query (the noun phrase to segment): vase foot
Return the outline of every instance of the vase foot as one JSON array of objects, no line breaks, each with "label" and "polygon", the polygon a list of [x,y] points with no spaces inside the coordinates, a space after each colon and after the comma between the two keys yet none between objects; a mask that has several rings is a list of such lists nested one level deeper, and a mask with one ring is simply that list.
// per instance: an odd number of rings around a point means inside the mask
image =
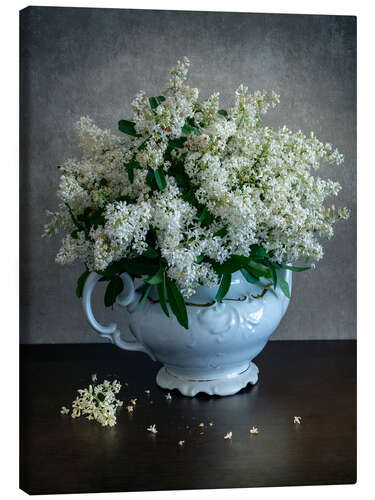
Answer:
[{"label": "vase foot", "polygon": [[258,379],[258,367],[251,361],[249,367],[243,372],[239,374],[226,377],[209,380],[196,380],[184,378],[173,374],[164,366],[158,372],[156,379],[157,384],[162,388],[171,390],[176,389],[186,396],[193,397],[200,392],[212,395],[226,396],[235,394],[250,383],[253,385],[257,383]]}]

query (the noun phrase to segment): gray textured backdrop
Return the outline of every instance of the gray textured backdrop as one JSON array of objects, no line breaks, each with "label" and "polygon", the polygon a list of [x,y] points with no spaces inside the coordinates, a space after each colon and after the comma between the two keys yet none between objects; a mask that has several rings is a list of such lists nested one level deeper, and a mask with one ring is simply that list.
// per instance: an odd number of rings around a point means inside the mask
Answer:
[{"label": "gray textured backdrop", "polygon": [[[131,98],[140,89],[156,96],[167,77],[167,72],[184,54],[191,59],[190,84],[199,88],[203,97],[220,90],[223,108],[232,102],[234,89],[243,81],[252,90],[261,89],[274,90],[282,96],[280,106],[267,116],[267,123],[277,126],[284,124],[308,133],[313,129],[320,139],[333,143],[346,157],[342,169],[324,169],[320,174],[334,176],[343,186],[338,205],[347,205],[352,211],[351,221],[338,223],[335,238],[325,244],[325,257],[315,271],[295,275],[293,297],[287,313],[273,339],[334,339],[354,338],[356,333],[356,23],[355,17],[191,12],[31,7],[21,12],[21,246],[21,341],[27,343],[93,342],[100,340],[84,321],[80,303],[74,296],[76,279],[81,270],[80,266],[62,267],[53,262],[60,241],[41,238],[46,209],[55,207],[59,173],[56,166],[65,159],[78,154],[72,123],[82,115],[89,115],[101,126],[115,129],[118,119],[129,117]],[[104,312],[99,291],[97,299],[98,316],[101,320],[120,313]],[[125,326],[127,320],[122,317],[120,323]]]}]

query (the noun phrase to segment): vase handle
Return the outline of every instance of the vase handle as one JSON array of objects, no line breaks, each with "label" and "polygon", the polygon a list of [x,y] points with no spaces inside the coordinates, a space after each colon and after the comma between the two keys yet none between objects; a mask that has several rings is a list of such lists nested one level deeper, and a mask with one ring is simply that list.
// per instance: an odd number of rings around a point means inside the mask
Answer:
[{"label": "vase handle", "polygon": [[[156,359],[152,352],[143,344],[136,339],[132,342],[124,341],[121,337],[121,333],[116,323],[111,323],[108,325],[102,325],[96,320],[93,314],[91,304],[91,296],[96,283],[103,277],[95,272],[91,272],[85,283],[83,291],[82,303],[84,312],[89,323],[99,334],[103,338],[108,339],[117,346],[126,350],[143,352],[147,354],[156,362]],[[124,291],[117,297],[116,302],[117,303],[122,306],[126,306],[134,302],[139,299],[140,295],[139,293],[135,291],[133,280],[128,273],[124,273],[120,276],[124,285]]]}]

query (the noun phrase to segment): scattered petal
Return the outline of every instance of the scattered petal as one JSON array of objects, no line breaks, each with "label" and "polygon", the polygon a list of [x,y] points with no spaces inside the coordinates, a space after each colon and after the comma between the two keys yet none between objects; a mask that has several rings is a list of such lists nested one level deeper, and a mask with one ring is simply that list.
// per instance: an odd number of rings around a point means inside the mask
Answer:
[{"label": "scattered petal", "polygon": [[60,412],[60,413],[64,415],[64,414],[68,414],[70,410],[64,406],[62,406]]},{"label": "scattered petal", "polygon": [[200,427],[204,427],[204,423],[200,423],[199,426]]},{"label": "scattered petal", "polygon": [[151,425],[151,426],[147,428],[147,431],[152,432],[150,433],[156,434],[158,432],[156,428],[156,425],[155,424]]},{"label": "scattered petal", "polygon": [[126,407],[129,413],[132,413],[134,410],[134,406],[130,405],[129,405]]},{"label": "scattered petal", "polygon": [[130,401],[133,406],[135,406],[137,401],[137,398],[133,399],[130,400]]},{"label": "scattered petal", "polygon": [[178,443],[178,444],[180,447],[184,446],[185,442],[184,440],[180,440]]},{"label": "scattered petal", "polygon": [[258,428],[256,428],[253,426],[250,430],[250,434],[259,434],[259,432]]},{"label": "scattered petal", "polygon": [[96,382],[97,380],[97,374],[92,374],[91,376],[92,382]]},{"label": "scattered petal", "polygon": [[224,437],[224,439],[232,439],[232,433],[231,431],[227,433]]},{"label": "scattered petal", "polygon": [[294,423],[299,424],[301,423],[302,417],[298,416],[294,416]]},{"label": "scattered petal", "polygon": [[171,394],[169,393],[168,392],[165,396],[165,397],[167,400],[171,400],[172,398]]},{"label": "scattered petal", "polygon": [[209,425],[211,427],[215,424],[212,422],[210,422]]},{"label": "scattered petal", "polygon": [[[122,401],[116,398],[116,394],[118,394],[121,388],[121,384],[116,380],[112,382],[106,380],[101,384],[94,385],[90,384],[88,389],[78,389],[78,396],[72,403],[72,408],[71,417],[74,419],[82,416],[86,417],[90,421],[94,420],[104,427],[107,426],[113,427],[117,421],[116,416],[116,412],[119,407],[122,406]],[[96,373],[90,377],[95,380]]]},{"label": "scattered petal", "polygon": [[150,390],[147,389],[146,388],[145,393],[149,395],[150,394]]}]

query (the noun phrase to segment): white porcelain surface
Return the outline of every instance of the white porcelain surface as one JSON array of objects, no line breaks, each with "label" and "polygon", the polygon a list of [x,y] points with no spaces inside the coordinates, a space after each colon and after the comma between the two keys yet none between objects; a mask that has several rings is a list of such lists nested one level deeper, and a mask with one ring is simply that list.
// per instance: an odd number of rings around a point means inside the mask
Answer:
[{"label": "white porcelain surface", "polygon": [[[184,329],[177,321],[173,315],[169,318],[163,313],[157,300],[157,295],[152,294],[141,312],[139,308],[139,300],[142,294],[134,289],[133,281],[127,273],[123,273],[124,290],[117,300],[118,305],[126,306],[129,314],[129,328],[135,339],[134,343],[123,340],[116,324],[100,325],[94,318],[90,304],[92,290],[101,276],[92,272],[85,284],[83,295],[83,307],[88,320],[95,330],[103,337],[107,338],[121,348],[145,352],[154,360],[160,361],[164,366],[158,374],[157,382],[161,387],[169,389],[175,388],[185,395],[193,396],[199,392],[222,395],[233,394],[249,383],[257,383],[257,368],[251,361],[259,354],[278,325],[288,306],[289,301],[279,287],[270,289],[261,299],[253,298],[262,292],[263,286],[249,284],[239,272],[233,274],[231,288],[225,299],[220,304],[213,301],[218,288],[199,287],[196,294],[187,301],[187,307],[189,319],[189,330]],[[291,271],[282,271],[281,273],[291,288]]]},{"label": "white porcelain surface", "polygon": [[189,379],[178,377],[170,373],[164,365],[159,371],[156,378],[157,384],[162,388],[170,390],[177,389],[183,394],[187,396],[194,397],[197,393],[202,392],[211,395],[218,395],[223,396],[235,394],[250,383],[254,385],[258,379],[258,367],[252,362],[250,362],[247,369],[241,373],[234,373],[223,378],[219,378],[211,380],[201,380]]}]

